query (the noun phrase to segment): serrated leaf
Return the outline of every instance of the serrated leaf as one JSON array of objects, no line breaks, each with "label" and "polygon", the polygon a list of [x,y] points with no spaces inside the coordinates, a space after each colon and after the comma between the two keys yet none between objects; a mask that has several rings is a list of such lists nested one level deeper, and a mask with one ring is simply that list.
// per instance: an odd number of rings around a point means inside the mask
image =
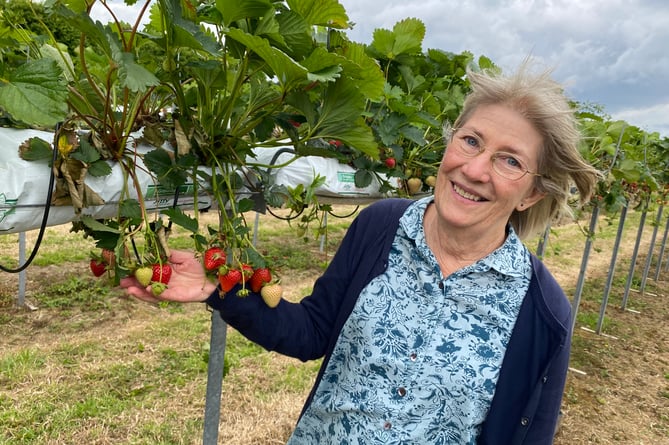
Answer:
[{"label": "serrated leaf", "polygon": [[220,12],[225,24],[229,25],[239,20],[250,18],[259,18],[265,16],[266,13],[273,8],[269,0],[216,0],[216,9]]},{"label": "serrated leaf", "polygon": [[102,160],[98,160],[90,164],[88,170],[88,174],[94,177],[101,177],[110,175],[112,173],[112,169],[110,165],[106,161]]},{"label": "serrated leaf", "polygon": [[345,29],[349,27],[349,20],[344,7],[338,0],[288,0],[287,2],[291,10],[296,12],[302,16],[309,25],[314,26],[324,26],[334,28]]},{"label": "serrated leaf", "polygon": [[175,188],[185,183],[187,178],[184,172],[175,169],[170,155],[165,149],[159,148],[149,152],[144,155],[144,161],[145,165],[156,177],[161,184],[171,188]]},{"label": "serrated leaf", "polygon": [[49,142],[37,137],[33,137],[23,142],[19,147],[19,154],[20,158],[29,161],[35,161],[47,159],[51,159],[53,156],[53,151]]},{"label": "serrated leaf", "polygon": [[10,72],[6,82],[0,80],[0,106],[16,120],[32,125],[51,127],[65,119],[67,112],[66,100],[67,96],[66,84],[62,76],[62,71],[56,62],[51,59],[39,59],[32,61],[28,61],[14,70]]},{"label": "serrated leaf", "polygon": [[92,144],[91,145],[85,137],[80,140],[79,148],[71,153],[70,156],[75,159],[79,160],[86,164],[90,164],[100,159],[100,154]]},{"label": "serrated leaf", "polygon": [[240,213],[245,213],[250,211],[254,209],[255,203],[252,199],[246,198],[241,198],[237,203],[237,211]]},{"label": "serrated leaf", "polygon": [[161,210],[161,214],[168,216],[173,223],[193,233],[198,233],[199,227],[198,220],[184,213],[181,209],[177,208],[170,208],[170,209]]},{"label": "serrated leaf", "polygon": [[425,34],[425,26],[422,21],[414,18],[407,18],[395,24],[392,31],[385,29],[376,29],[373,34],[373,39],[369,49],[378,57],[390,60],[394,60],[402,55],[409,55],[421,53],[421,47]]},{"label": "serrated leaf", "polygon": [[288,56],[287,54],[280,50],[271,46],[267,40],[257,36],[254,36],[238,29],[231,29],[227,34],[228,37],[242,44],[252,51],[256,53],[269,67],[279,83],[287,87],[294,83],[301,83],[305,81],[307,77],[307,69]]},{"label": "serrated leaf", "polygon": [[356,170],[354,177],[354,182],[357,188],[364,188],[370,185],[375,176],[369,171],[367,170]]},{"label": "serrated leaf", "polygon": [[160,84],[159,79],[153,74],[145,68],[135,62],[134,55],[126,52],[116,53],[114,58],[119,66],[119,79],[121,82],[122,86],[127,88],[133,92],[144,92],[149,88]]},{"label": "serrated leaf", "polygon": [[134,199],[124,199],[119,202],[119,212],[120,216],[127,218],[138,220],[142,220],[142,214],[141,207],[138,201]]},{"label": "serrated leaf", "polygon": [[395,35],[395,39],[393,47],[393,52],[395,55],[406,54],[417,54],[422,52],[422,42],[425,36],[426,29],[424,24],[421,20],[414,18],[407,18],[396,23],[393,28],[393,34]]}]

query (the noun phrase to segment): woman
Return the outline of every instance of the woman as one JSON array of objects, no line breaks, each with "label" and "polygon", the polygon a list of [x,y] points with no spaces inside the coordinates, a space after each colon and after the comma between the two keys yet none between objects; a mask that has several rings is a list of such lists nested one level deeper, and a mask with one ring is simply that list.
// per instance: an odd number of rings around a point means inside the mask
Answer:
[{"label": "woman", "polygon": [[[571,187],[575,184],[583,201],[589,198],[598,173],[580,157],[577,147],[579,138],[573,114],[559,86],[547,74],[531,75],[525,66],[511,77],[469,72],[472,90],[456,123],[447,133],[448,143],[438,174],[434,195],[419,200],[385,199],[365,208],[352,224],[327,270],[316,282],[312,294],[298,303],[281,302],[276,309],[267,308],[257,294],[246,298],[224,297],[210,284],[203,286],[204,274],[199,262],[190,253],[176,252],[170,260],[177,265],[169,287],[160,297],[178,301],[203,301],[220,311],[225,321],[262,347],[304,360],[325,358],[289,444],[363,443],[480,444],[552,444],[569,362],[571,306],[556,281],[520,240],[543,229],[550,220],[567,210]],[[130,278],[121,283],[138,298],[152,298]]]}]

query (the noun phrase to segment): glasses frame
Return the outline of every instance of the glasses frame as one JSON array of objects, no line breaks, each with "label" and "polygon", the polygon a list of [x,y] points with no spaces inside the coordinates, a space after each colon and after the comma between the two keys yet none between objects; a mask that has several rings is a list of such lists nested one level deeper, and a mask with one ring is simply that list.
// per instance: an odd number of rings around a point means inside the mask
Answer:
[{"label": "glasses frame", "polygon": [[[450,132],[450,142],[454,144],[458,153],[467,158],[474,158],[483,153],[487,148],[479,136],[475,134],[475,132],[466,128],[461,127],[457,128],[452,128]],[[518,181],[528,174],[535,177],[541,177],[542,175],[528,169],[519,161],[523,172],[518,178],[512,178],[507,176],[498,170],[495,166],[495,160],[501,156],[506,155],[518,160],[515,154],[503,151],[496,151],[490,156],[490,160],[493,171],[502,178],[512,181]],[[479,148],[477,152],[473,153],[469,150],[463,148],[461,143],[465,143],[465,137],[470,137],[476,140]],[[456,140],[456,133],[461,130],[468,132],[460,140]]]}]

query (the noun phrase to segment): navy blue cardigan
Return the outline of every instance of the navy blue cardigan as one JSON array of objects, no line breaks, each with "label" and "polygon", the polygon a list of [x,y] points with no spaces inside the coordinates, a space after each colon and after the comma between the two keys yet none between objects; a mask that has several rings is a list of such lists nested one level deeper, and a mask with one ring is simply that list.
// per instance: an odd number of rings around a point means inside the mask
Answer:
[{"label": "navy blue cardigan", "polygon": [[[370,280],[385,271],[390,248],[398,226],[399,219],[411,201],[406,199],[391,198],[378,201],[361,211],[349,228],[338,250],[324,274],[316,280],[312,294],[298,303],[291,303],[284,300],[274,309],[268,308],[256,293],[244,298],[233,297],[235,289],[224,299],[216,291],[208,298],[207,304],[220,311],[222,318],[244,336],[269,350],[304,360],[325,358],[302,412],[310,404],[342,328],[353,308],[361,291]],[[569,359],[571,335],[570,329],[571,305],[558,284],[545,267],[536,257],[532,256],[533,275],[505,354],[493,400],[479,439],[478,444],[511,445],[552,444],[565,383]]]}]

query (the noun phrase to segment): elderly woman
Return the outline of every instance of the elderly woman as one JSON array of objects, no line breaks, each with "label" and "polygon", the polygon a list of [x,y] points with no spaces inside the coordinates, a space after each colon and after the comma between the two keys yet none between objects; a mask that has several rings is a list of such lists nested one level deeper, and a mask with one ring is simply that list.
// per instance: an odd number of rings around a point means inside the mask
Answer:
[{"label": "elderly woman", "polygon": [[[385,199],[365,208],[353,222],[332,262],[315,284],[311,295],[296,304],[284,300],[274,309],[268,308],[255,293],[246,298],[223,297],[210,283],[203,287],[204,273],[192,254],[176,252],[171,259],[176,268],[169,288],[160,297],[178,301],[202,301],[219,310],[226,321],[251,340],[268,349],[304,360],[323,358],[322,366],[288,444],[533,444],[552,444],[568,367],[571,334],[570,305],[555,279],[520,240],[535,234],[568,208],[569,191],[575,184],[583,200],[588,200],[598,173],[580,157],[577,147],[579,137],[573,114],[561,88],[545,73],[534,75],[525,66],[511,77],[469,72],[472,90],[454,127],[447,132],[448,144],[439,170],[434,195],[417,200]],[[131,278],[122,283],[133,296],[151,298]]]}]

